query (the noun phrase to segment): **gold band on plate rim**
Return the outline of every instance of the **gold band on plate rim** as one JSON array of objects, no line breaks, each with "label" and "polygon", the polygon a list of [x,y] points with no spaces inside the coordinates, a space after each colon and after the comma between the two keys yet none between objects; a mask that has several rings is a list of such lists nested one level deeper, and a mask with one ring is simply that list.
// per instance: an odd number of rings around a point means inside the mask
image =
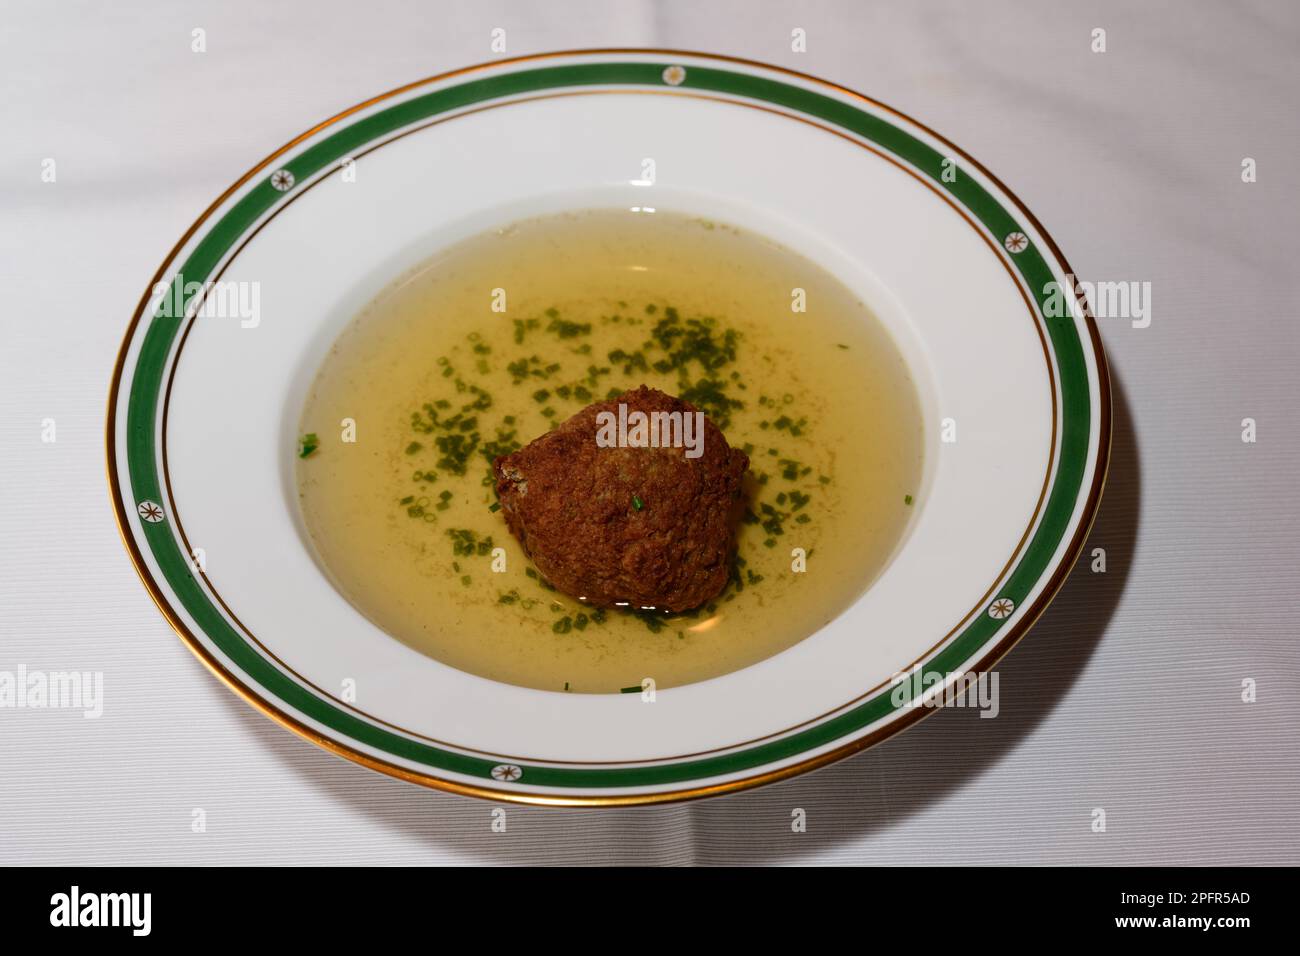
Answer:
[{"label": "gold band on plate rim", "polygon": [[[106,431],[108,477],[118,529],[137,572],[164,617],[192,651],[223,683],[266,716],[324,749],[376,771],[417,784],[459,794],[532,805],[557,806],[627,806],[682,801],[752,788],[814,770],[864,749],[912,725],[935,708],[912,708],[878,729],[814,757],[742,779],[679,790],[629,794],[551,794],[509,791],[443,779],[383,760],[328,738],[266,701],[217,660],[171,608],[128,528],[118,475],[116,449],[116,407],[128,351],[151,294],[173,260],[204,223],[233,194],[282,155],[320,131],[368,107],[420,87],[470,73],[536,60],[585,55],[649,55],[690,57],[733,63],[796,77],[869,104],[898,117],[936,139],[991,181],[1031,224],[1066,273],[1072,271],[1057,245],[1019,198],[972,157],[927,126],[882,103],[831,82],[804,73],[743,58],[681,50],[646,48],[602,48],[559,51],[504,59],[458,69],[407,84],[357,104],[312,127],[263,159],[214,200],[183,234],[154,275],[125,334],[115,364],[108,397]],[[1112,424],[1110,375],[1094,318],[1085,301],[1081,303],[1097,366],[1100,403],[1098,459],[1080,523],[1063,560],[1021,620],[971,668],[980,671],[1002,658],[1030,629],[1059,591],[1083,547],[1093,523],[1109,469]]]}]

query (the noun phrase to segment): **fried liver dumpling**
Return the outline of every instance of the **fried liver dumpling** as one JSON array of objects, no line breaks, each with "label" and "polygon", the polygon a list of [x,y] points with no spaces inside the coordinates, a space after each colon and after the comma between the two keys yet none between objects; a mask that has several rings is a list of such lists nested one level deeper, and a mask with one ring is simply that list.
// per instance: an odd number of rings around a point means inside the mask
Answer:
[{"label": "fried liver dumpling", "polygon": [[[595,606],[684,611],[701,606],[722,591],[730,574],[742,480],[749,463],[746,454],[730,447],[719,428],[689,403],[645,385],[606,401],[591,405],[518,451],[494,460],[496,489],[505,521],[543,578],[564,593]],[[638,411],[652,424],[648,431],[637,432]]]}]

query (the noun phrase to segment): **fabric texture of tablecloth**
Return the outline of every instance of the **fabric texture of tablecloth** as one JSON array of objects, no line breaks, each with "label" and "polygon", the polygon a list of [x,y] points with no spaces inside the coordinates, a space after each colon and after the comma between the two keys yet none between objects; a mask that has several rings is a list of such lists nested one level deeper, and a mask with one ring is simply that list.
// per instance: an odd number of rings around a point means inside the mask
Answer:
[{"label": "fabric texture of tablecloth", "polygon": [[[1300,654],[1297,650],[1297,306],[1290,289],[1300,212],[1295,179],[1300,10],[1294,3],[635,2],[98,3],[9,0],[0,14],[0,455],[0,668],[103,670],[106,712],[0,710],[0,863],[1300,863]],[[508,808],[506,833],[493,832],[491,804],[403,785],[327,754],[272,724],[219,685],[173,634],[136,579],[109,510],[102,447],[104,401],[119,341],[142,289],[168,248],[217,194],[269,151],[342,108],[411,80],[493,58],[489,31],[500,26],[512,55],[577,47],[654,46],[735,54],[802,70],[860,90],[922,120],[976,156],[1030,205],[1084,279],[1151,282],[1152,324],[1139,330],[1123,319],[1101,323],[1115,379],[1116,429],[1110,481],[1090,545],[1107,549],[1105,575],[1082,563],[1031,635],[1001,664],[1001,717],[946,710],[882,745],[813,775],[732,797],[669,807],[590,812]],[[1242,419],[1257,420],[1257,442],[1241,441]],[[791,52],[792,29],[806,30],[807,52]],[[1241,181],[1244,158],[1257,160],[1257,182]],[[57,182],[41,182],[44,159],[57,160]],[[206,30],[207,52],[191,52],[193,29]],[[57,442],[40,441],[44,419],[56,420]],[[807,832],[791,832],[794,809],[807,812]],[[1092,52],[1095,28],[1106,30],[1106,53]],[[1106,810],[1106,832],[1093,832],[1094,808]],[[1244,679],[1256,681],[1256,702],[1242,702]],[[206,831],[191,827],[196,807],[206,812]]]}]

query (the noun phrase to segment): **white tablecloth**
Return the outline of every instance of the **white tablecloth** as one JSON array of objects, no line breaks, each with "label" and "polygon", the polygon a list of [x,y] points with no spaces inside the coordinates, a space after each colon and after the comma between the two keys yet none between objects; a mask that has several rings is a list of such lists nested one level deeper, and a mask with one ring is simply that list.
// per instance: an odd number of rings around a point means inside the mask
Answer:
[{"label": "white tablecloth", "polygon": [[[103,670],[105,714],[0,709],[0,863],[1048,862],[1300,863],[1300,652],[1297,648],[1297,303],[1290,289],[1296,249],[1300,8],[1291,3],[826,3],[572,2],[98,3],[7,0],[0,18],[0,350],[0,668]],[[1091,545],[1108,550],[1107,574],[1080,566],[1040,624],[1001,666],[1002,712],[994,721],[964,709],[941,712],[877,748],[808,777],[712,802],[613,812],[508,809],[506,833],[492,832],[492,805],[403,785],[326,754],[264,719],[218,684],[174,636],[136,579],[110,514],[101,446],[106,388],[119,341],[144,285],[175,240],[217,194],[267,152],[339,109],[410,80],[492,58],[490,29],[505,27],[509,53],[617,45],[707,50],[771,61],[855,87],[932,125],[983,161],[1037,212],[1082,278],[1152,282],[1151,327],[1107,320],[1102,331],[1116,378],[1116,439],[1109,485]],[[1258,160],[1258,182],[1241,182],[1242,158]],[[807,53],[790,51],[793,28],[807,30]],[[1242,443],[1241,422],[1257,419],[1258,442]],[[791,832],[792,809],[807,811],[807,833]],[[1256,679],[1258,701],[1241,702],[1242,679]],[[193,28],[206,30],[207,52],[191,52]],[[57,442],[41,442],[42,420],[55,419]],[[44,159],[56,160],[57,182],[41,182]],[[1107,30],[1105,54],[1091,52],[1096,27]],[[1106,810],[1106,833],[1092,832],[1096,807]],[[195,808],[206,811],[206,833],[191,828]]]}]

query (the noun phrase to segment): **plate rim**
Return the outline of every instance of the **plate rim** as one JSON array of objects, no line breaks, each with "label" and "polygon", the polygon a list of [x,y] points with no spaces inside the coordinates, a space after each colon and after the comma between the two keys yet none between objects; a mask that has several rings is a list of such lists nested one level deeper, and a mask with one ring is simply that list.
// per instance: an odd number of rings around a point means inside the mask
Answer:
[{"label": "plate rim", "polygon": [[[106,437],[108,478],[119,534],[148,593],[183,642],[215,676],[256,709],[288,729],[331,752],[376,771],[417,784],[469,796],[536,805],[581,806],[618,806],[674,802],[747,789],[809,772],[856,753],[906,729],[937,708],[911,706],[878,728],[810,757],[736,779],[703,785],[645,792],[601,794],[508,790],[449,779],[393,763],[326,736],[265,698],[215,656],[180,617],[153,576],[130,526],[120,481],[117,448],[119,399],[128,355],[154,290],[180,252],[226,201],[285,154],[318,133],[367,108],[419,88],[461,76],[539,60],[587,56],[645,55],[693,58],[736,65],[795,78],[868,104],[921,130],[986,178],[1021,216],[1067,273],[1074,274],[1060,249],[1028,207],[1005,184],[961,148],[911,116],[849,88],[809,74],[757,60],[681,49],[630,47],[559,50],[487,61],[413,81],[358,103],[313,126],[262,159],[222,193],[191,224],[163,260],[140,301],[124,335],[113,370],[107,405]],[[1020,619],[983,654],[966,662],[972,671],[986,669],[1002,658],[1034,625],[1062,587],[1083,548],[1095,520],[1109,470],[1112,436],[1111,376],[1096,322],[1085,300],[1080,300],[1082,325],[1086,327],[1096,365],[1098,392],[1098,443],[1092,484],[1083,500],[1078,526],[1050,577],[1036,581],[1043,588]]]}]

